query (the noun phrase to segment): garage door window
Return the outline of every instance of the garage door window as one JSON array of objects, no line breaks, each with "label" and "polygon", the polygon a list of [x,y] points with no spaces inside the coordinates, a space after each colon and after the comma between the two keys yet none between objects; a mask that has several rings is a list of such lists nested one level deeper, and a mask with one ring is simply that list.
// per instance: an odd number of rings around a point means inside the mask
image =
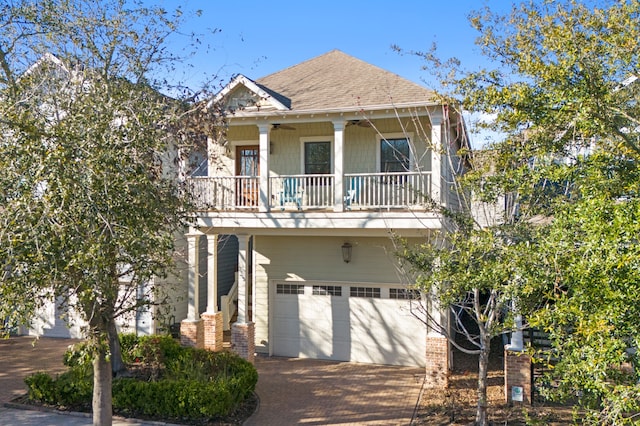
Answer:
[{"label": "garage door window", "polygon": [[342,296],[342,287],[340,286],[313,286],[313,295],[321,295],[338,296]]},{"label": "garage door window", "polygon": [[304,294],[304,285],[286,284],[277,284],[277,288],[276,290],[277,294],[294,294],[292,295]]},{"label": "garage door window", "polygon": [[389,299],[408,300],[417,300],[420,296],[418,290],[407,289],[391,288],[389,291]]},{"label": "garage door window", "polygon": [[353,297],[379,298],[381,297],[380,288],[364,287],[350,287],[350,296]]}]

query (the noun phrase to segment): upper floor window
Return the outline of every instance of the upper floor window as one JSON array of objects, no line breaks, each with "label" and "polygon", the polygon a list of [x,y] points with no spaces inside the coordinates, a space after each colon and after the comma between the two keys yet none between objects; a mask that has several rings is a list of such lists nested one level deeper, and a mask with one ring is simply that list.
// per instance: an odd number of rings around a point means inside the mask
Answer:
[{"label": "upper floor window", "polygon": [[308,142],[304,142],[304,170],[305,174],[331,174],[331,141],[310,141]]},{"label": "upper floor window", "polygon": [[380,172],[385,173],[391,172],[394,173],[406,172],[410,171],[410,154],[409,139],[405,137],[400,138],[380,138]]}]

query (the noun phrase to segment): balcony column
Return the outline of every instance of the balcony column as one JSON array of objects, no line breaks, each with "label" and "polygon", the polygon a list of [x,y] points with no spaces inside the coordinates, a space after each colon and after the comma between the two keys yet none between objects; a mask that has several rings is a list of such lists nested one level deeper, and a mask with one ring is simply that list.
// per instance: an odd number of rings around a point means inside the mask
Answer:
[{"label": "balcony column", "polygon": [[217,273],[217,250],[219,237],[217,233],[212,235],[207,235],[207,307],[206,312],[201,315],[203,321],[204,335],[204,348],[213,351],[219,351],[223,349],[223,329],[224,325],[223,314],[218,308],[217,300],[218,296]]},{"label": "balcony column", "polygon": [[243,358],[251,362],[254,362],[255,346],[255,326],[253,322],[247,322],[247,316],[249,307],[248,300],[248,273],[247,269],[248,265],[247,256],[250,254],[248,248],[249,235],[237,235],[239,245],[238,266],[238,308],[237,321],[232,325],[231,338],[232,350]]},{"label": "balcony column", "polygon": [[248,247],[249,235],[237,235],[239,247],[238,258],[238,308],[237,323],[247,323],[247,315],[249,310],[248,297],[248,287],[250,283],[248,283],[248,258],[249,252]]},{"label": "balcony column", "polygon": [[344,173],[344,121],[333,121],[334,131],[334,207],[334,211],[338,212],[342,212],[344,207],[344,185],[343,181]]},{"label": "balcony column", "polygon": [[217,271],[217,249],[219,237],[217,233],[212,235],[207,235],[207,308],[206,313],[214,313],[218,312],[217,298],[218,294]]},{"label": "balcony column", "polygon": [[197,320],[199,316],[198,308],[199,292],[199,241],[202,234],[192,231],[185,236],[187,236],[188,252],[188,302],[187,319],[193,321]]},{"label": "balcony column", "polygon": [[258,208],[260,212],[269,212],[271,204],[270,199],[269,177],[270,143],[269,124],[258,124],[259,134],[259,152],[260,150],[259,159],[259,204]]},{"label": "balcony column", "polygon": [[441,115],[432,114],[431,119],[431,196],[434,202],[440,205],[443,201],[442,191],[443,193],[443,166],[446,165],[446,158],[443,152],[442,127],[443,119]]},{"label": "balcony column", "polygon": [[192,229],[186,235],[187,239],[188,273],[188,293],[187,318],[181,322],[181,343],[186,346],[202,347],[203,343],[203,332],[202,321],[199,317],[198,307],[199,293],[199,240],[202,234]]}]

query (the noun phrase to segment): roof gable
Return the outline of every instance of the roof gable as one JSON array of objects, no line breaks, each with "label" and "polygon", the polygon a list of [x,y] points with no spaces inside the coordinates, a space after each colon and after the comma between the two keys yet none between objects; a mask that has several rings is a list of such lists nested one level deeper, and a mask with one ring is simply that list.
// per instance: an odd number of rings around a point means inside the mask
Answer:
[{"label": "roof gable", "polygon": [[288,101],[290,110],[300,112],[305,111],[347,109],[395,105],[432,103],[434,99],[434,92],[383,69],[360,60],[336,49],[325,54],[256,80],[257,85],[272,94],[273,98]]},{"label": "roof gable", "polygon": [[232,111],[239,110],[251,111],[252,110],[272,110],[285,111],[290,109],[267,90],[243,75],[239,74],[226,86],[218,93],[212,101],[214,103],[222,103],[224,108]]}]

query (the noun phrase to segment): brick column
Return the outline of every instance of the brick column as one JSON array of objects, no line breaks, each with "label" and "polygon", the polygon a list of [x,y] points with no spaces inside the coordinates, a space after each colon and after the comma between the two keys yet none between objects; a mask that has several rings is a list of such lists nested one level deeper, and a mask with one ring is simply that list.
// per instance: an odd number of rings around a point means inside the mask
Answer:
[{"label": "brick column", "polygon": [[515,401],[512,400],[513,390],[513,386],[521,387],[523,392],[523,401],[515,403],[531,404],[531,388],[532,384],[531,369],[531,358],[523,352],[505,349],[504,362],[505,369],[504,373],[505,383],[505,399],[508,405],[512,405]]},{"label": "brick column", "polygon": [[233,352],[252,363],[254,363],[255,351],[255,325],[252,321],[247,323],[236,323],[232,324],[231,337],[231,347]]},{"label": "brick column", "polygon": [[202,320],[192,320],[186,319],[181,321],[180,328],[180,343],[184,346],[203,348],[204,346],[204,329]]},{"label": "brick column", "polygon": [[426,365],[425,386],[433,388],[438,387],[444,388],[448,386],[449,368],[449,343],[447,338],[435,335],[430,335],[426,337]]},{"label": "brick column", "polygon": [[203,321],[203,346],[205,349],[217,352],[223,349],[223,312],[211,313],[206,312],[200,315]]}]

